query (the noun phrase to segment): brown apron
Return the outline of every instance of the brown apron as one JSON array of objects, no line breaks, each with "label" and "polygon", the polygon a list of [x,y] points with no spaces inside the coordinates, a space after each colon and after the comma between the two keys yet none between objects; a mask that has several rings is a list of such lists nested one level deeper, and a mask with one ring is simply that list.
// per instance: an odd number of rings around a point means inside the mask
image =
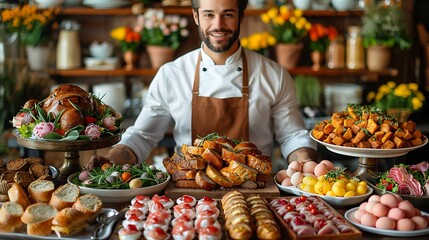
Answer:
[{"label": "brown apron", "polygon": [[200,70],[201,54],[199,55],[196,68],[193,87],[192,110],[192,138],[191,142],[198,137],[203,137],[211,133],[216,132],[220,135],[239,140],[249,140],[249,119],[248,114],[249,96],[247,62],[244,52],[242,50],[243,72],[242,97],[236,97],[221,99],[216,98],[199,96],[199,74]]}]

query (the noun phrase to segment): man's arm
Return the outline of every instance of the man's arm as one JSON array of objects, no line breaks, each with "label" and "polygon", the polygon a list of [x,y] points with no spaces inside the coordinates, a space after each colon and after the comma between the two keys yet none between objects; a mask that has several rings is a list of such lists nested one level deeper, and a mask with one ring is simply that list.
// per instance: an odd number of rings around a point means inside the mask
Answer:
[{"label": "man's arm", "polygon": [[292,152],[288,157],[288,163],[290,163],[294,161],[300,161],[311,160],[317,162],[317,153],[314,149],[305,147],[301,148],[300,148]]},{"label": "man's arm", "polygon": [[110,149],[109,151],[104,157],[108,159],[113,163],[117,165],[131,164],[131,165],[135,164],[139,161],[138,160],[134,152],[128,147],[125,145],[119,144]]}]

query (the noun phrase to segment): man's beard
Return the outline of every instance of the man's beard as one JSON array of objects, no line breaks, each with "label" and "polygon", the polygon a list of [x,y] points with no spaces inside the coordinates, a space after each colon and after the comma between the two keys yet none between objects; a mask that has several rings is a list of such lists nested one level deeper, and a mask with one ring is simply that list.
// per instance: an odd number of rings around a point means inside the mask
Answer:
[{"label": "man's beard", "polygon": [[227,41],[226,45],[223,45],[219,47],[215,47],[211,42],[209,36],[210,32],[206,35],[204,35],[199,25],[198,24],[198,29],[200,38],[210,50],[217,53],[221,53],[226,51],[230,49],[234,43],[238,40],[240,31],[240,28],[239,28],[235,31],[233,33],[232,37]]}]

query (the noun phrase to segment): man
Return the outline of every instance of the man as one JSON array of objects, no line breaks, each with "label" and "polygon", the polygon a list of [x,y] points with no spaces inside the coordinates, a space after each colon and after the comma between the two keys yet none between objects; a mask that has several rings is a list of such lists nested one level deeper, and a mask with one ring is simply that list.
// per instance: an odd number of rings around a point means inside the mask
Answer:
[{"label": "man", "polygon": [[[134,163],[145,160],[151,151],[164,136],[166,130],[173,126],[173,135],[177,145],[190,144],[198,136],[204,136],[213,132],[233,138],[252,141],[266,155],[271,156],[274,136],[279,143],[283,155],[289,162],[299,160],[316,160],[316,145],[309,137],[297,104],[293,80],[286,70],[276,63],[254,52],[241,48],[239,41],[240,26],[248,0],[192,0],[194,22],[198,25],[199,34],[202,40],[201,48],[186,54],[160,68],[149,88],[145,104],[134,125],[127,129],[120,143],[112,148],[105,157],[116,164]],[[96,158],[92,161],[107,160],[102,158]]]}]

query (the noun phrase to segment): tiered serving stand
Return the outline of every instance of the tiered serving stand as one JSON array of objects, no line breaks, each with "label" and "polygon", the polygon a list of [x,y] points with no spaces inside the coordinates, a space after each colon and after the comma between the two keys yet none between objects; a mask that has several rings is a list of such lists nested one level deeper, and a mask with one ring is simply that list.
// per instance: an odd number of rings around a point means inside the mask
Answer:
[{"label": "tiered serving stand", "polygon": [[67,181],[67,177],[72,174],[78,172],[82,170],[80,163],[80,158],[79,151],[91,150],[105,148],[113,145],[119,142],[121,138],[121,134],[106,137],[98,139],[90,140],[51,140],[22,138],[17,129],[13,130],[14,135],[17,139],[18,144],[23,147],[38,150],[64,152],[64,161],[62,165],[59,169],[61,173],[61,182],[65,183]]},{"label": "tiered serving stand", "polygon": [[415,147],[402,148],[396,149],[382,149],[362,148],[358,148],[339,146],[321,141],[314,138],[310,132],[310,137],[315,141],[320,144],[324,146],[329,150],[335,153],[353,157],[358,157],[359,161],[358,166],[354,173],[356,176],[360,176],[365,175],[371,172],[378,172],[378,166],[380,159],[389,158],[399,157],[405,155],[409,152],[417,149],[422,147],[428,143],[427,137],[423,142],[423,144]]}]

